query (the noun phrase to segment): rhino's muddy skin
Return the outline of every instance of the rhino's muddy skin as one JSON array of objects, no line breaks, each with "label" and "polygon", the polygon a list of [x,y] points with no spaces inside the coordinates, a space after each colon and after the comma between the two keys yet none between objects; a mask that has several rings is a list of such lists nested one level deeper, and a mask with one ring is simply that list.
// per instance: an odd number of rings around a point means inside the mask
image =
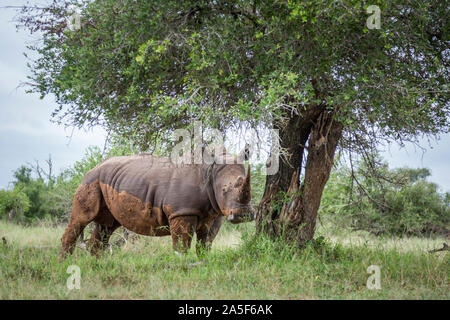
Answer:
[{"label": "rhino's muddy skin", "polygon": [[62,238],[62,256],[73,251],[78,236],[89,223],[94,222],[95,227],[89,242],[93,254],[108,243],[110,235],[121,225],[138,234],[152,236],[172,236],[174,249],[182,252],[189,248],[193,234],[197,234],[197,250],[208,249],[220,229],[224,215],[231,223],[238,223],[251,214],[250,201],[250,171],[246,176],[243,164],[181,165],[173,165],[169,159],[144,154],[134,156],[114,157],[103,162],[86,174],[74,197],[73,207],[69,223]]}]

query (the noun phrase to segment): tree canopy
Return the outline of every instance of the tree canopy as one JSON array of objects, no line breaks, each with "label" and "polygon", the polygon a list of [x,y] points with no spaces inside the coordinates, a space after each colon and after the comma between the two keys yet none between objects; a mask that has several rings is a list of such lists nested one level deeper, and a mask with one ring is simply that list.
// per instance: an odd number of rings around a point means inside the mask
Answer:
[{"label": "tree canopy", "polygon": [[[414,140],[420,133],[433,134],[448,130],[449,32],[446,19],[449,15],[449,8],[441,1],[373,1],[381,10],[381,28],[369,30],[366,25],[368,4],[363,1],[152,1],[112,0],[78,1],[56,1],[44,10],[27,7],[19,22],[35,31],[42,31],[43,42],[31,47],[40,54],[32,66],[31,86],[42,95],[54,94],[60,106],[53,115],[64,123],[77,126],[102,124],[108,128],[134,134],[146,146],[153,135],[185,126],[193,119],[203,120],[207,124],[221,128],[241,123],[273,125],[273,120],[285,118],[288,113],[298,113],[312,104],[335,110],[345,125],[344,132],[348,144],[371,136],[395,140]],[[81,29],[72,31],[67,28],[70,4],[81,7]]]}]

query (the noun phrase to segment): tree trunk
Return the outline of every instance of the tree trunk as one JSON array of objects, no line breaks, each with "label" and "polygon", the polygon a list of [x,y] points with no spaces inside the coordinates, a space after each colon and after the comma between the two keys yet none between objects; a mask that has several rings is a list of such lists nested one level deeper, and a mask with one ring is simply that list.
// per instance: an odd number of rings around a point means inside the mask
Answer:
[{"label": "tree trunk", "polygon": [[300,116],[294,114],[285,125],[276,125],[275,128],[279,130],[280,148],[285,152],[285,156],[279,158],[279,168],[276,174],[266,176],[266,181],[264,194],[260,203],[257,215],[257,231],[272,234],[276,233],[273,222],[277,219],[279,212],[278,205],[282,199],[282,191],[287,191],[289,187],[293,175],[297,168],[301,167],[303,157],[304,145],[308,139],[310,128],[305,128],[305,123]]},{"label": "tree trunk", "polygon": [[[286,239],[298,241],[299,245],[303,245],[307,241],[313,239],[317,215],[323,190],[328,179],[333,164],[334,154],[342,132],[342,125],[333,120],[333,113],[317,107],[307,109],[311,110],[302,115],[295,121],[291,118],[287,125],[280,129],[280,143],[282,148],[286,148],[291,154],[289,163],[282,158],[280,160],[280,170],[274,176],[267,176],[264,194],[258,209],[257,220],[257,230],[272,236],[283,235]],[[308,153],[303,181],[300,185],[301,167],[305,145],[308,140]]]}]

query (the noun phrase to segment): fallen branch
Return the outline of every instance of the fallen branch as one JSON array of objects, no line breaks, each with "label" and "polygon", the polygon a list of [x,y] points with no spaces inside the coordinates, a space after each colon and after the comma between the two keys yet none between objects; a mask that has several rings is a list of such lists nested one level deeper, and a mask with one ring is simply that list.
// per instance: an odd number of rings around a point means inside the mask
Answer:
[{"label": "fallen branch", "polygon": [[434,249],[429,251],[429,253],[434,253],[442,251],[449,251],[450,249],[450,247],[445,243],[443,243],[443,247],[439,249]]}]

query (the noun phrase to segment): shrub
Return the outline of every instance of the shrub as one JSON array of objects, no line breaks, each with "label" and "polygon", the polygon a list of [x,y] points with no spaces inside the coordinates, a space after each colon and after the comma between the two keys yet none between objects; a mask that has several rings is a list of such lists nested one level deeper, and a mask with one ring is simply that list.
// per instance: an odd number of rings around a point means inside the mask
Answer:
[{"label": "shrub", "polygon": [[30,209],[30,201],[25,193],[20,190],[0,190],[0,218],[6,218],[10,221],[23,219],[23,215]]},{"label": "shrub", "polygon": [[45,216],[45,210],[43,206],[44,201],[45,197],[45,193],[49,190],[51,184],[50,180],[46,182],[40,175],[38,178],[33,178],[32,175],[33,168],[26,166],[22,165],[13,173],[15,180],[13,181],[14,191],[25,194],[29,202],[29,207],[27,211],[23,211],[25,220],[29,221],[36,217],[40,218]]},{"label": "shrub", "polygon": [[340,227],[349,227],[356,230],[365,230],[377,235],[418,236],[428,236],[434,234],[448,234],[448,230],[450,215],[450,193],[441,194],[437,185],[425,180],[430,176],[430,172],[427,168],[417,169],[405,168],[390,170],[385,162],[378,160],[370,165],[371,171],[367,162],[359,162],[352,172],[347,166],[340,166],[334,170],[324,191],[321,206],[321,214]]}]

